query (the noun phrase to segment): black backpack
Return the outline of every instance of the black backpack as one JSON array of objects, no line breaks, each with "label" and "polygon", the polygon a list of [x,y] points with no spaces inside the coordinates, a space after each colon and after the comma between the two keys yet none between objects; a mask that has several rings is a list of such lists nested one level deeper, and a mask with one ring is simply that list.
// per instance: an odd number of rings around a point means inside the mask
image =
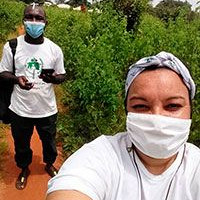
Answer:
[{"label": "black backpack", "polygon": [[[13,90],[14,84],[4,80],[0,79],[0,121],[1,119],[3,123],[8,124],[10,123],[10,110],[8,108],[10,104],[11,95]],[[17,38],[16,38],[9,40],[9,45],[11,49],[13,57],[13,74],[15,74],[15,59],[14,59],[16,51],[17,43]]]}]

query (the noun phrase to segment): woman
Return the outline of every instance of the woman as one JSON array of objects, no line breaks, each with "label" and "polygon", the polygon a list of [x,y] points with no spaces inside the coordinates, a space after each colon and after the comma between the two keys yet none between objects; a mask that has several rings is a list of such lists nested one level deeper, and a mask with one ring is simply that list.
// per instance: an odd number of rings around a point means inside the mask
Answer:
[{"label": "woman", "polygon": [[127,131],[124,133],[119,133],[114,136],[101,136],[90,143],[85,145],[73,155],[64,163],[57,176],[49,181],[49,186],[47,200],[150,200],[200,200],[200,150],[192,144],[186,142],[189,134],[191,123],[191,101],[194,97],[195,91],[195,85],[187,69],[179,59],[169,53],[161,52],[155,56],[144,58],[140,60],[130,68],[126,82]]}]

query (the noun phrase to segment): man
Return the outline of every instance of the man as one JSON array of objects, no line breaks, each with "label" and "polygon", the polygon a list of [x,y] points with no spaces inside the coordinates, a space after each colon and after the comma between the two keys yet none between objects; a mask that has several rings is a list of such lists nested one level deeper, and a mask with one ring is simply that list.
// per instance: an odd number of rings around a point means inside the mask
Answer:
[{"label": "man", "polygon": [[16,189],[24,189],[26,185],[28,176],[31,173],[28,167],[32,160],[32,151],[30,147],[30,142],[34,127],[35,126],[43,145],[43,160],[46,164],[45,169],[51,177],[56,176],[57,170],[53,165],[56,159],[57,153],[55,140],[56,130],[57,109],[55,96],[53,88],[53,84],[61,84],[65,79],[65,73],[62,50],[55,44],[43,35],[44,30],[47,23],[45,11],[37,4],[34,3],[25,7],[23,21],[26,33],[24,35],[17,37],[17,45],[15,57],[15,75],[12,74],[12,52],[7,42],[4,47],[2,59],[0,67],[0,78],[9,81],[13,81],[15,84],[11,99],[11,103],[9,107],[11,111],[11,129],[15,147],[15,160],[17,165],[21,170],[16,182]]}]

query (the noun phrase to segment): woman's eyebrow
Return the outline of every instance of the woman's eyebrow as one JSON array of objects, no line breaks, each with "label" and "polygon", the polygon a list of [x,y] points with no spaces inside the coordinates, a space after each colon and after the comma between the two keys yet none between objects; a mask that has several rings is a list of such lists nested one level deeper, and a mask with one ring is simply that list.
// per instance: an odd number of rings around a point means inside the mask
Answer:
[{"label": "woman's eyebrow", "polygon": [[147,101],[146,98],[134,96],[133,96],[128,99],[130,100],[138,100]]},{"label": "woman's eyebrow", "polygon": [[186,99],[182,96],[181,95],[177,96],[173,96],[166,99],[169,100],[180,99],[184,100]]},{"label": "woman's eyebrow", "polygon": [[[173,96],[166,99],[167,101],[176,99],[180,99],[185,100],[185,98],[183,96],[179,95],[177,96]],[[136,97],[138,96],[133,96],[128,99],[130,100],[138,100],[147,101],[146,98],[142,97],[138,97],[140,96]]]}]

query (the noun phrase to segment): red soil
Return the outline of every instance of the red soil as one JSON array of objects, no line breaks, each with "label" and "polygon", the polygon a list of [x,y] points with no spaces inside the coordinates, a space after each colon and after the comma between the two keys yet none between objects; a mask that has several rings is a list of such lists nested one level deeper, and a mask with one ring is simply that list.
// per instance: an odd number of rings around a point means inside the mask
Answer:
[{"label": "red soil", "polygon": [[[13,141],[10,130],[8,130],[7,132],[6,130],[6,134],[8,145],[8,151],[4,160],[3,169],[2,175],[3,175],[2,179],[0,181],[0,200],[44,200],[46,195],[47,187],[47,183],[50,178],[50,177],[46,172],[44,169],[45,164],[43,163],[42,158],[42,149],[41,142],[36,131],[34,131],[31,142],[31,147],[33,151],[33,158],[32,162],[30,166],[31,173],[28,179],[26,188],[23,190],[18,190],[15,188],[15,184],[16,178],[17,178],[20,171],[20,169],[16,167],[14,159],[14,148]],[[59,168],[63,161],[61,151],[60,152],[61,147],[58,147],[58,154],[59,154],[55,163],[55,167]]]}]

